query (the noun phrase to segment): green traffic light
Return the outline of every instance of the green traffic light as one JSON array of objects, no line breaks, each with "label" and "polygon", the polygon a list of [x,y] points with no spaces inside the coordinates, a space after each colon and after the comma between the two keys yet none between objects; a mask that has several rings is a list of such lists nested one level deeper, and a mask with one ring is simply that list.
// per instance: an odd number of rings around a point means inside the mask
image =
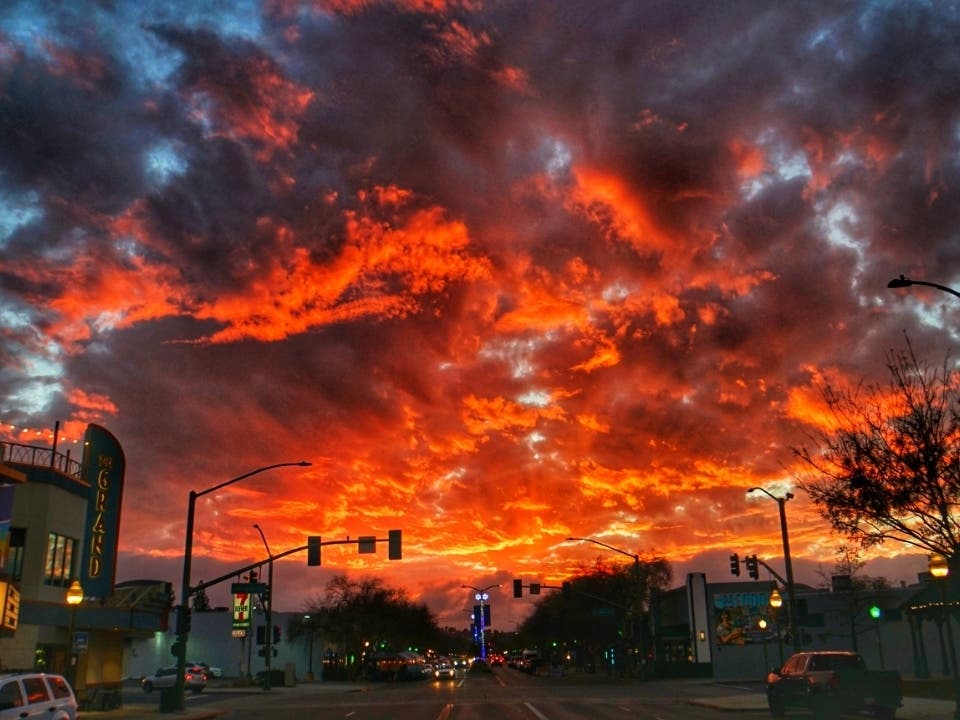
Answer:
[{"label": "green traffic light", "polygon": [[876,620],[880,618],[882,613],[881,609],[875,605],[870,607],[869,611],[871,618]]}]

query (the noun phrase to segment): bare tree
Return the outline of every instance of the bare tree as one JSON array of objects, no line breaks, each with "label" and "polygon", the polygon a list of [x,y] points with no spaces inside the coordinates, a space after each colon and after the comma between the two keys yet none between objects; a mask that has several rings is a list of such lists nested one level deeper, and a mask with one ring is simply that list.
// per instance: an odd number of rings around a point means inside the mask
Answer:
[{"label": "bare tree", "polygon": [[906,351],[891,351],[886,358],[890,379],[887,385],[863,383],[852,389],[823,388],[823,395],[833,419],[833,426],[814,435],[815,448],[793,448],[793,453],[807,464],[810,472],[799,480],[799,485],[810,495],[823,518],[829,521],[834,530],[867,548],[890,540],[960,560],[960,530],[956,511],[960,495],[960,375],[946,357],[941,367],[932,367],[918,360],[908,338]]}]

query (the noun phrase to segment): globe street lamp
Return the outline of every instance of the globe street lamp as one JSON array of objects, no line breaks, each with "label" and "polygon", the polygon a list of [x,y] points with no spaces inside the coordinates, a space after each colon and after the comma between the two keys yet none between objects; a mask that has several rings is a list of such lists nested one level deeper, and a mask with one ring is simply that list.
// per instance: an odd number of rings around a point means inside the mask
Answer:
[{"label": "globe street lamp", "polygon": [[909,287],[913,285],[919,285],[931,287],[954,295],[960,298],[960,292],[949,287],[936,283],[919,280],[914,280],[907,278],[901,274],[900,276],[889,281],[887,287],[893,289]]},{"label": "globe street lamp", "polygon": [[955,643],[952,628],[952,620],[947,601],[945,586],[950,569],[948,560],[942,555],[936,553],[930,557],[928,568],[938,588],[941,599],[941,608],[945,614],[945,620],[947,627],[947,634],[951,665],[954,684],[955,704],[954,719],[960,720],[960,670],[958,670]]},{"label": "globe street lamp", "polygon": [[775,612],[777,619],[777,628],[778,650],[780,665],[782,667],[784,662],[782,638],[780,630],[779,613],[783,603],[783,599],[781,594],[775,586],[770,594],[769,603]]},{"label": "globe street lamp", "polygon": [[273,627],[272,622],[272,602],[274,594],[273,576],[274,562],[273,555],[268,545],[264,533],[257,523],[252,526],[258,531],[268,555],[268,593],[265,604],[265,623],[264,644],[265,676],[263,690],[268,692],[271,688],[271,680],[270,676],[271,670],[272,644]]},{"label": "globe street lamp", "polygon": [[788,599],[788,626],[790,630],[793,647],[795,652],[799,651],[801,646],[798,628],[798,620],[795,587],[785,508],[786,502],[794,498],[793,494],[788,492],[784,497],[778,497],[761,487],[752,487],[747,490],[748,494],[758,491],[763,493],[778,503],[782,543],[786,575]]},{"label": "globe street lamp", "polygon": [[256,469],[219,484],[198,492],[193,490],[189,493],[186,525],[183,570],[181,587],[180,602],[177,612],[177,623],[176,640],[174,644],[174,653],[177,659],[177,674],[174,687],[174,707],[161,709],[181,711],[185,710],[185,686],[184,679],[186,667],[187,643],[189,632],[189,601],[192,594],[190,583],[192,556],[192,540],[196,502],[199,497],[211,493],[249,477],[275,468],[295,466],[306,467],[313,464],[307,461],[299,461],[273,464]]},{"label": "globe street lamp", "polygon": [[644,678],[646,655],[643,633],[643,624],[642,619],[643,611],[641,594],[640,561],[639,555],[610,545],[592,538],[568,537],[567,541],[589,542],[632,558],[633,562],[632,570],[634,583],[634,594],[631,604],[634,617],[634,629],[636,645],[641,657],[639,668],[640,679]]},{"label": "globe street lamp", "polygon": [[471,589],[475,591],[475,598],[479,603],[480,612],[477,621],[479,628],[479,634],[480,654],[481,660],[486,660],[486,654],[484,616],[484,604],[489,598],[487,591],[494,588],[502,587],[502,584],[494,584],[483,588],[479,588],[469,585],[460,585],[464,589]]},{"label": "globe street lamp", "polygon": [[76,690],[76,677],[78,658],[76,653],[75,632],[77,607],[83,600],[84,596],[84,592],[79,579],[74,578],[66,593],[66,601],[70,609],[70,620],[68,637],[69,649],[69,681],[71,686]]}]

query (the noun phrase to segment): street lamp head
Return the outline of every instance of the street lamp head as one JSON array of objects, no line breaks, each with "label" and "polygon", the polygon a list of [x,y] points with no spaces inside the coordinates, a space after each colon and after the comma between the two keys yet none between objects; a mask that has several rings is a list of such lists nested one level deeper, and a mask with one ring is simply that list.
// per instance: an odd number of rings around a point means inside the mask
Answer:
[{"label": "street lamp head", "polygon": [[945,578],[949,573],[950,570],[947,558],[940,554],[934,554],[930,556],[928,567],[930,574],[935,578]]},{"label": "street lamp head", "polygon": [[781,594],[775,586],[771,592],[769,599],[769,603],[771,607],[776,608],[780,608],[783,603],[783,599]]},{"label": "street lamp head", "polygon": [[912,286],[913,282],[902,274],[897,278],[895,278],[889,281],[887,287],[892,289],[899,288],[903,288]]},{"label": "street lamp head", "polygon": [[80,604],[84,597],[84,591],[78,579],[74,579],[67,591],[66,598],[67,603],[72,606]]}]

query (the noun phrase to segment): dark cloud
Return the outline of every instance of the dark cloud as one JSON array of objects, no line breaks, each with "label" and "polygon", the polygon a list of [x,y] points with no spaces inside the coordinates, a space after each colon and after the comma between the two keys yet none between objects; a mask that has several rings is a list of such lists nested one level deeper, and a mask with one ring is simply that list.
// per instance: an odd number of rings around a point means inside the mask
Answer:
[{"label": "dark cloud", "polygon": [[[6,439],[23,442],[58,418],[68,439],[93,420],[112,429],[128,454],[121,572],[178,576],[186,494],[270,463],[308,459],[312,468],[278,470],[205,499],[198,513],[197,571],[212,576],[258,556],[257,521],[276,549],[299,546],[306,534],[340,537],[404,528],[404,566],[337,548],[320,574],[283,562],[292,610],[337,572],[384,574],[455,624],[465,584],[559,579],[594,553],[564,538],[595,535],[627,548],[667,554],[678,569],[725,573],[728,547],[744,552],[776,545],[778,529],[768,511],[744,500],[747,486],[788,487],[794,445],[818,422],[818,382],[884,378],[884,354],[905,338],[936,361],[949,344],[958,308],[936,293],[887,291],[885,282],[901,272],[955,285],[958,104],[955,7],[918,4],[702,3],[649,2],[460,4],[336,3],[311,10],[271,1],[259,17],[211,4],[127,8],[82,2],[61,13],[24,1],[0,10],[0,309],[6,320],[0,343],[0,413]],[[822,522],[799,497],[790,507],[798,566],[810,569],[833,553]]]}]

